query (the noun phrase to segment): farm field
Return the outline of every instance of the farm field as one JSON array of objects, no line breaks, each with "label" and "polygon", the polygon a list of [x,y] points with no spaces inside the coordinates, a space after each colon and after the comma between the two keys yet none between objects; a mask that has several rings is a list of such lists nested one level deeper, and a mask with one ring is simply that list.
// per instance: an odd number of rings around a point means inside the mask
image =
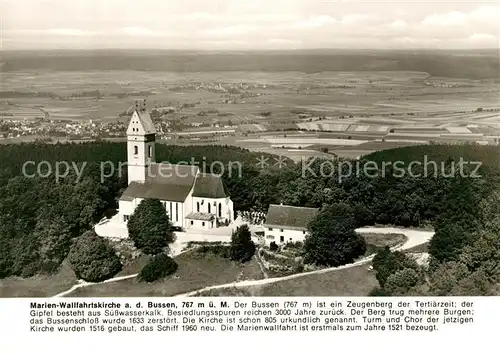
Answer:
[{"label": "farm field", "polygon": [[[434,87],[428,74],[415,72],[324,72],[320,74],[309,74],[294,72],[212,72],[188,73],[126,71],[78,72],[27,71],[1,73],[2,91],[55,95],[47,105],[47,97],[8,97],[15,104],[42,105],[51,113],[71,116],[80,110],[98,115],[101,119],[110,116],[115,116],[133,104],[134,100],[147,96],[151,106],[172,103],[180,105],[187,103],[196,103],[195,107],[186,107],[185,115],[197,114],[201,110],[216,109],[232,115],[237,121],[259,120],[270,121],[294,118],[292,111],[337,115],[358,115],[368,113],[373,116],[389,113],[425,112],[473,111],[479,107],[492,108],[498,105],[498,84],[487,81],[442,79],[451,80],[459,87]],[[100,97],[89,96],[92,91],[100,91]],[[271,115],[264,117],[259,116],[264,111],[270,111]],[[227,98],[229,102],[223,102],[220,98]]]},{"label": "farm field", "polygon": [[296,159],[319,154],[309,147],[315,145],[330,146],[329,151],[341,156],[369,153],[377,149],[389,148],[395,144],[402,146],[416,143],[445,142],[469,142],[496,143],[500,137],[500,85],[492,79],[480,80],[435,77],[423,72],[399,71],[372,71],[307,73],[294,71],[268,72],[251,71],[185,72],[141,71],[59,71],[28,70],[0,72],[0,119],[25,121],[40,119],[68,122],[94,121],[98,123],[117,122],[126,123],[126,112],[134,106],[136,100],[147,100],[148,108],[167,107],[169,111],[158,120],[175,126],[169,134],[175,133],[174,142],[187,143],[200,143],[207,142],[229,144],[267,152],[279,149],[283,154]]}]

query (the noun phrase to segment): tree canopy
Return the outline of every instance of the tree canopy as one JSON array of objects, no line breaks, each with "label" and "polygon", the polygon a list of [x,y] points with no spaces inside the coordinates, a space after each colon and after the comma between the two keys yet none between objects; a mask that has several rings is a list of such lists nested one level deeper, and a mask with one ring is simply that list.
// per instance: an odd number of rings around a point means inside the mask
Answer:
[{"label": "tree canopy", "polygon": [[119,258],[110,244],[108,240],[98,236],[92,231],[88,231],[83,235],[75,239],[69,253],[68,258],[77,278],[92,282],[100,282],[110,278],[117,274],[123,268]]},{"label": "tree canopy", "polygon": [[169,243],[173,242],[174,236],[172,225],[169,220],[164,206],[159,199],[143,199],[130,217],[128,224],[129,237],[133,240],[135,246],[147,254],[158,254],[164,251],[167,247]]},{"label": "tree canopy", "polygon": [[152,257],[149,261],[141,270],[139,274],[139,278],[147,282],[152,282],[165,277],[172,274],[177,270],[178,266],[176,262],[165,253],[161,253]]},{"label": "tree canopy", "polygon": [[319,213],[310,223],[308,227],[309,233],[304,242],[304,261],[307,263],[314,263],[318,265],[334,266],[338,266],[351,263],[366,252],[366,246],[364,238],[355,232],[356,222],[352,208],[345,204],[335,204],[324,207]]},{"label": "tree canopy", "polygon": [[[204,172],[221,172],[236,211],[266,211],[270,203],[320,208],[335,204],[346,204],[353,210],[355,227],[377,224],[390,224],[402,226],[433,225],[437,233],[429,246],[435,269],[448,262],[465,263],[471,273],[454,286],[465,290],[492,280],[494,270],[489,261],[478,256],[480,252],[494,256],[493,240],[488,241],[496,232],[490,221],[495,220],[495,213],[486,213],[486,209],[499,201],[486,200],[497,188],[500,157],[496,146],[458,145],[435,145],[415,146],[375,152],[355,162],[361,168],[371,162],[377,163],[401,161],[406,164],[426,158],[435,163],[439,173],[442,165],[447,172],[460,160],[481,162],[480,178],[469,178],[451,174],[444,176],[431,170],[425,175],[425,165],[413,172],[423,172],[420,176],[403,175],[397,176],[392,165],[385,168],[384,174],[373,177],[353,173],[341,179],[336,168],[323,175],[325,159],[317,158],[297,163],[287,160],[286,166],[261,168],[255,165],[261,155],[241,148],[225,146],[177,146],[157,144],[156,154],[157,160],[175,163],[182,161],[206,161]],[[119,169],[119,163],[126,160],[126,143],[101,142],[54,144],[33,143],[0,145],[0,278],[13,275],[30,276],[34,274],[55,272],[68,252],[70,241],[92,227],[102,218],[106,211],[117,207],[117,200],[126,185],[126,167]],[[58,181],[53,175],[42,177],[36,174],[36,163],[47,161],[53,168],[57,162],[66,161],[75,165],[82,174],[71,168],[66,176]],[[309,246],[311,251],[333,243],[327,238],[319,238]],[[321,262],[336,256],[317,253]],[[422,291],[427,285],[419,284],[409,291]],[[28,160],[34,162],[23,172],[23,166]],[[221,166],[213,161],[221,161],[225,166],[224,171],[219,171]],[[341,225],[353,225],[350,217],[349,223],[340,221]],[[337,163],[354,161],[336,159]],[[271,162],[274,156],[264,154]],[[106,177],[100,175],[104,170]]]},{"label": "tree canopy", "polygon": [[245,224],[240,226],[233,232],[231,237],[230,254],[230,258],[235,261],[243,262],[247,262],[252,258],[254,254],[256,249],[255,245],[251,239],[251,232],[247,224]]}]

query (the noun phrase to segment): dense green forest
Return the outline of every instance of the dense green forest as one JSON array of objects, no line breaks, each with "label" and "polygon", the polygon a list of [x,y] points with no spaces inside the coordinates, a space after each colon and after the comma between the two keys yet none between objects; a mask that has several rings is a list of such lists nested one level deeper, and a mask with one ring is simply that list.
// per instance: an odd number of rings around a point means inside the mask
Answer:
[{"label": "dense green forest", "polygon": [[[270,203],[282,203],[300,206],[320,207],[338,203],[348,204],[355,211],[356,225],[391,224],[403,226],[433,225],[437,230],[430,246],[430,252],[435,260],[435,266],[459,260],[463,252],[476,242],[478,233],[491,219],[491,215],[484,212],[497,185],[497,171],[500,164],[498,147],[437,145],[416,146],[377,152],[358,161],[339,160],[335,162],[317,159],[295,164],[290,161],[282,168],[258,168],[257,163],[262,154],[235,147],[221,146],[167,146],[158,144],[156,149],[157,161],[198,161],[202,168],[210,169],[212,162],[217,161],[234,168],[224,168],[223,177],[237,211],[248,210],[265,211]],[[126,159],[126,147],[124,143],[99,142],[75,144],[38,144],[0,145],[0,276],[20,275],[25,276],[56,271],[68,252],[73,239],[88,230],[110,209],[116,208],[116,201],[126,184],[126,169],[105,172],[112,176],[101,180],[101,166],[117,166]],[[57,161],[65,161],[78,167],[81,175],[71,168],[66,177],[57,181],[52,175],[45,177],[25,177],[22,172],[25,161],[46,162],[54,168]],[[397,162],[407,165],[414,161],[426,161],[436,162],[437,171],[420,164],[413,169],[413,174],[400,174],[394,165],[383,165],[383,162]],[[376,174],[357,173],[369,164],[377,166]],[[478,172],[472,163],[462,165],[461,174],[457,166],[460,161],[482,162]],[[36,171],[32,163],[26,171],[29,175]],[[214,172],[220,172],[220,164],[215,164]],[[481,178],[471,178],[472,171]],[[349,166],[354,167],[349,175]]]}]

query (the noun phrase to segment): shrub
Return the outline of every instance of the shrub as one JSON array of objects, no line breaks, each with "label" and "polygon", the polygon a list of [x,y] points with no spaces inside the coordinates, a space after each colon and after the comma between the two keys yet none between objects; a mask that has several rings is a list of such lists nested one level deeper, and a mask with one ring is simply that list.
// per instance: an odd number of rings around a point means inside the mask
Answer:
[{"label": "shrub", "polygon": [[305,268],[304,264],[300,263],[295,266],[294,273],[300,273],[304,272]]},{"label": "shrub", "polygon": [[230,258],[230,247],[227,245],[220,244],[216,244],[214,245],[203,245],[197,249],[198,254],[199,253],[206,254],[211,254],[225,258]]},{"label": "shrub", "polygon": [[404,294],[417,284],[419,280],[419,275],[415,269],[409,268],[405,268],[407,269],[400,270],[390,275],[387,279],[384,289],[392,295],[397,295]]},{"label": "shrub", "polygon": [[162,253],[152,257],[148,263],[143,267],[139,274],[139,279],[148,282],[152,282],[159,279],[175,273],[178,267],[177,263],[170,257],[166,253]]},{"label": "shrub", "polygon": [[270,247],[269,247],[271,251],[276,252],[279,248],[277,244],[275,244],[277,243],[273,241],[270,243]]},{"label": "shrub", "polygon": [[90,282],[101,282],[112,277],[122,270],[122,265],[119,258],[112,247],[107,240],[98,236],[92,232],[88,232],[75,240],[71,247],[68,258],[77,278]]},{"label": "shrub", "polygon": [[242,262],[246,262],[250,260],[254,254],[256,249],[255,244],[251,240],[251,233],[249,229],[248,225],[244,224],[236,229],[233,233],[231,237],[230,256],[232,261],[233,260]]},{"label": "shrub", "polygon": [[407,268],[418,269],[416,262],[405,254],[399,251],[392,252],[388,246],[378,250],[373,259],[373,267],[376,272],[376,277],[381,287],[384,288],[387,280],[392,275],[399,271]]},{"label": "shrub", "polygon": [[303,242],[299,241],[295,241],[297,242],[288,242],[285,244],[285,248],[288,249],[299,250],[303,249],[304,245]]}]

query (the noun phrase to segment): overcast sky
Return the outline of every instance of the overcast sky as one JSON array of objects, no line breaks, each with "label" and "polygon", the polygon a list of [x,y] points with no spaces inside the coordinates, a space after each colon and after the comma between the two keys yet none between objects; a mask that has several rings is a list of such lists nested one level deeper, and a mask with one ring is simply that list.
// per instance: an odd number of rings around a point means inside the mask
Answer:
[{"label": "overcast sky", "polygon": [[2,49],[57,48],[134,48],[234,50],[243,49],[373,48],[499,48],[500,1],[419,0],[197,0],[0,0],[1,32]]}]

